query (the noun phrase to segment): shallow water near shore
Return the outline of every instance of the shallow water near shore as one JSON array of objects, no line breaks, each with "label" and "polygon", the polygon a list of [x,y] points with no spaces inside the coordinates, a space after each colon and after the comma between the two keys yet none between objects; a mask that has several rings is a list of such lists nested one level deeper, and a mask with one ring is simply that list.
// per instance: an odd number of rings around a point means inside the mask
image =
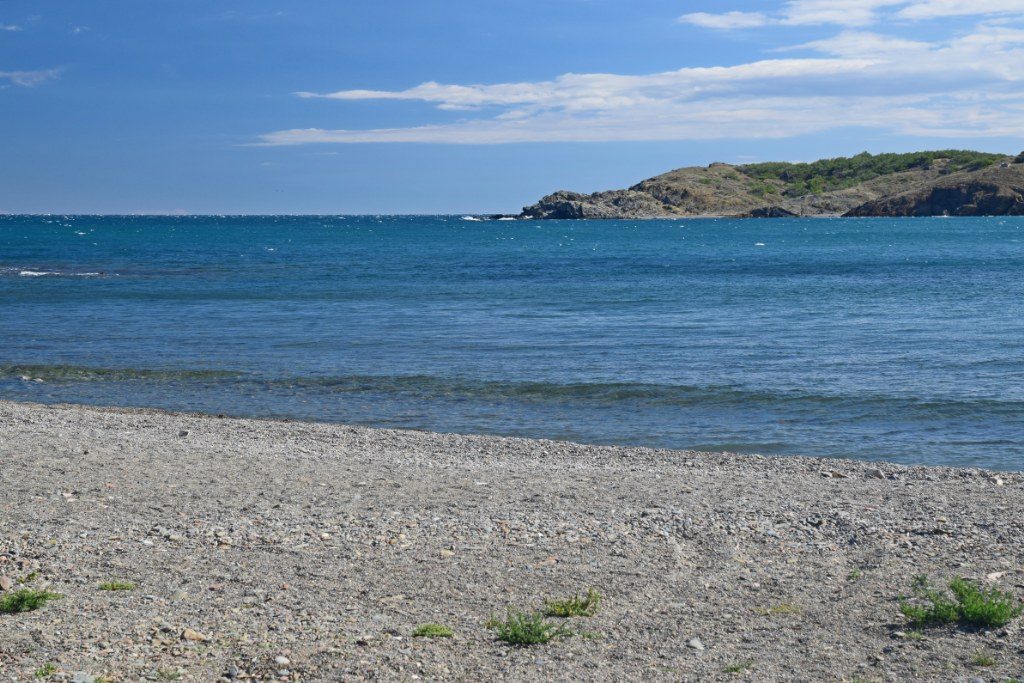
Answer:
[{"label": "shallow water near shore", "polygon": [[804,454],[1022,470],[1024,462],[1024,218],[472,222],[446,217],[0,217],[0,397],[17,400],[157,407],[247,416],[293,417],[383,426],[779,455]]}]

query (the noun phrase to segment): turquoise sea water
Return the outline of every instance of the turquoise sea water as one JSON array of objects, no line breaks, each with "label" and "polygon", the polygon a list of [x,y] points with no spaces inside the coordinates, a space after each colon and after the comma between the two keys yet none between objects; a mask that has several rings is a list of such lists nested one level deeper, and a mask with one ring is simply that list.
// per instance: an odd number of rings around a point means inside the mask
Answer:
[{"label": "turquoise sea water", "polygon": [[396,427],[773,454],[805,454],[1024,470],[1024,218],[475,222],[446,217],[0,217],[0,397],[17,400],[144,406],[251,416],[282,416]]}]

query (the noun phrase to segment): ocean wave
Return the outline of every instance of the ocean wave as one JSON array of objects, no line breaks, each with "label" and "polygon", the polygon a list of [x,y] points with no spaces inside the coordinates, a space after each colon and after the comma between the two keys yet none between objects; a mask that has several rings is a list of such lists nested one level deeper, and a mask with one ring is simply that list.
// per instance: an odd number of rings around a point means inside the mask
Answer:
[{"label": "ocean wave", "polygon": [[160,369],[108,368],[66,365],[41,365],[26,364],[22,365],[0,365],[0,378],[27,381],[60,382],[119,381],[143,380],[162,381],[212,380],[242,377],[244,373],[226,370],[212,370],[198,369],[194,370]]},{"label": "ocean wave", "polygon": [[20,277],[27,277],[31,278],[42,277],[103,277],[116,275],[116,273],[109,273],[94,271],[76,271],[54,270],[45,270],[30,268],[1,268],[0,274],[14,275]]},{"label": "ocean wave", "polygon": [[918,418],[957,418],[980,414],[1017,419],[1024,416],[1024,401],[987,397],[934,397],[863,393],[837,394],[790,390],[773,391],[737,386],[696,386],[669,384],[614,382],[567,383],[549,382],[508,382],[439,377],[427,375],[372,375],[264,377],[236,370],[102,368],[67,365],[0,365],[0,379],[51,382],[119,382],[123,381],[227,383],[248,391],[293,394],[300,391],[318,394],[374,394],[409,398],[420,401],[457,401],[483,404],[501,402],[573,404],[595,407],[620,406],[683,408],[697,407],[779,411],[789,414],[843,415],[841,420],[883,415],[901,415]]}]

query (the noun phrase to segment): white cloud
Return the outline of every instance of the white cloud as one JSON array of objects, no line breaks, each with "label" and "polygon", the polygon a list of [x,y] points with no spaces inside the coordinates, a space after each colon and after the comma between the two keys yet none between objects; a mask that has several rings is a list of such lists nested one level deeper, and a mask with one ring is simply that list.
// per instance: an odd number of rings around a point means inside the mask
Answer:
[{"label": "white cloud", "polygon": [[831,38],[814,41],[780,50],[785,51],[808,49],[840,57],[848,57],[869,54],[890,59],[899,56],[905,56],[909,53],[931,51],[933,47],[932,43],[902,39],[894,36],[868,32],[852,31],[845,31]]},{"label": "white cloud", "polygon": [[904,19],[921,20],[954,16],[979,15],[989,15],[1024,12],[1024,0],[923,0],[909,5],[898,12],[897,16]]},{"label": "white cloud", "polygon": [[677,20],[682,23],[687,23],[706,28],[721,29],[732,29],[757,27],[766,25],[769,21],[768,17],[764,14],[759,12],[745,12],[733,11],[728,13],[717,14],[702,12],[685,14]]},{"label": "white cloud", "polygon": [[596,111],[654,105],[660,102],[692,100],[736,87],[740,84],[769,80],[816,79],[823,80],[864,70],[874,64],[874,60],[865,58],[847,59],[806,59],[765,60],[736,66],[687,68],[641,76],[606,74],[566,74],[550,81],[481,85],[448,85],[430,82],[402,91],[353,90],[322,94],[302,92],[299,97],[347,100],[386,99],[430,102],[445,110],[468,110],[484,107],[518,107],[513,118],[521,118],[531,112],[555,109],[567,111]]},{"label": "white cloud", "polygon": [[810,25],[834,25],[850,27],[861,27],[874,24],[887,17],[914,21],[953,16],[994,16],[1024,12],[1024,0],[791,0],[782,4],[778,12],[773,14],[730,11],[722,13],[694,13],[683,15],[678,21],[708,28],[725,30],[758,27],[772,24],[793,26]]},{"label": "white cloud", "polygon": [[47,70],[25,71],[0,71],[0,81],[5,80],[12,84],[25,87],[31,87],[52,79],[56,78],[60,75],[61,69],[45,69]]},{"label": "white cloud", "polygon": [[876,20],[878,10],[887,7],[904,4],[906,0],[796,0],[786,4],[783,18],[780,23],[788,25],[811,25],[832,24],[852,27],[869,25]]},{"label": "white cloud", "polygon": [[900,134],[943,136],[1020,136],[1024,126],[1024,29],[983,23],[967,33],[933,43],[871,32],[848,30],[830,38],[792,47],[812,53],[798,58],[760,60],[738,65],[688,68],[642,75],[600,74],[565,74],[551,80],[489,84],[448,84],[428,82],[403,90],[345,90],[329,93],[297,93],[302,97],[345,101],[388,100],[425,102],[447,111],[462,111],[461,119],[442,124],[364,130],[308,128],[282,130],[262,135],[259,145],[384,142],[470,144],[569,141],[577,142],[785,137],[851,126],[863,126]]},{"label": "white cloud", "polygon": [[21,26],[10,24],[4,24],[0,23],[0,31],[14,32],[24,30]]}]

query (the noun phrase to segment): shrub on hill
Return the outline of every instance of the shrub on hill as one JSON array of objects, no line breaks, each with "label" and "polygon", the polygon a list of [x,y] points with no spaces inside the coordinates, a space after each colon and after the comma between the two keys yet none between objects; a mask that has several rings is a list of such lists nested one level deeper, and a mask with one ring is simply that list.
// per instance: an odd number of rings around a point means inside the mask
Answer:
[{"label": "shrub on hill", "polygon": [[899,154],[890,153],[874,155],[864,152],[855,156],[820,160],[810,163],[769,162],[745,165],[740,167],[747,174],[762,181],[778,180],[789,184],[785,194],[798,195],[843,189],[881,176],[908,171],[929,169],[937,160],[946,160],[945,168],[950,172],[981,169],[1003,159],[1004,155],[961,150],[940,150],[936,151]]}]

